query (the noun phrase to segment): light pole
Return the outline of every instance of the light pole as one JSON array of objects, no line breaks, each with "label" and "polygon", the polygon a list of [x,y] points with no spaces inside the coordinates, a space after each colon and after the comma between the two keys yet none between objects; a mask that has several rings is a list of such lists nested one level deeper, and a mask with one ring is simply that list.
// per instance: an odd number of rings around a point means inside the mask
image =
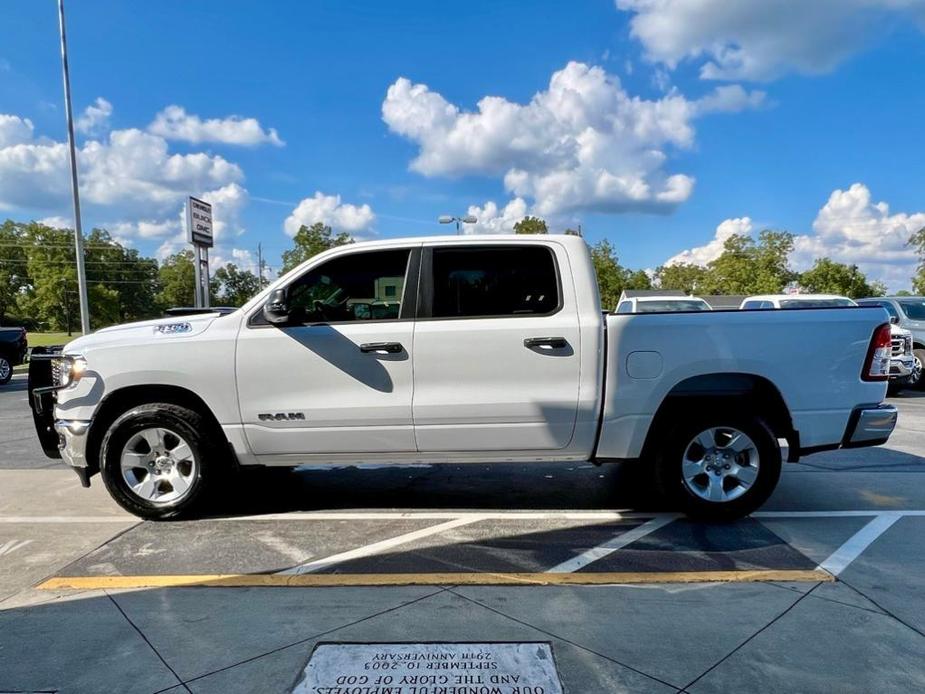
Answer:
[{"label": "light pole", "polygon": [[460,232],[460,223],[473,224],[477,222],[477,218],[472,215],[461,216],[441,215],[438,219],[439,224],[449,224],[455,222],[456,226],[457,236]]},{"label": "light pole", "polygon": [[84,260],[84,254],[80,208],[74,130],[72,113],[67,54],[65,23],[63,0],[58,0],[59,20],[65,103],[68,132],[68,140],[71,174],[71,182],[75,222],[75,250],[82,333],[86,335],[90,333],[90,322],[88,296]]}]

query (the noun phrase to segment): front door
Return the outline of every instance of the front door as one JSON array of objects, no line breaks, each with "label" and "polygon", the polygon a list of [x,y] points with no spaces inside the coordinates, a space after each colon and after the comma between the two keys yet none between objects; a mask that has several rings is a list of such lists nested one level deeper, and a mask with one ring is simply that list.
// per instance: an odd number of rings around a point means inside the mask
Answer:
[{"label": "front door", "polygon": [[[258,311],[240,331],[236,359],[236,366],[241,417],[250,446],[257,456],[280,456],[330,453],[351,454],[415,451],[412,417],[412,352],[413,322],[404,303],[411,256],[418,257],[416,248],[344,252],[305,272],[287,287],[291,322],[281,327],[269,324]],[[407,295],[413,297],[415,287],[408,288]]]},{"label": "front door", "polygon": [[415,330],[414,417],[418,447],[421,452],[452,451],[545,451],[565,448],[572,439],[578,409],[580,351],[578,318],[574,295],[560,280],[555,245],[513,244],[425,248],[421,270],[421,305]]}]

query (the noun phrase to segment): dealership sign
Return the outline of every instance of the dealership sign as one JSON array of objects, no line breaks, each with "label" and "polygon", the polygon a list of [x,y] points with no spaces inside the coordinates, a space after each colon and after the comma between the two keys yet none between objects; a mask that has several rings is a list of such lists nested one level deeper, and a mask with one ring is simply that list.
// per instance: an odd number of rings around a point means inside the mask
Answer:
[{"label": "dealership sign", "polygon": [[187,225],[189,242],[195,245],[208,248],[213,246],[213,233],[212,210],[211,204],[190,196],[187,205]]}]

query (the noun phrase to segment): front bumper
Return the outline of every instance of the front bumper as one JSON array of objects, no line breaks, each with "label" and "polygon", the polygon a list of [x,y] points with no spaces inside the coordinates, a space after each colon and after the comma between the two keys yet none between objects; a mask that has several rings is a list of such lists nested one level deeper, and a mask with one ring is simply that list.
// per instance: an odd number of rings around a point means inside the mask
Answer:
[{"label": "front bumper", "polygon": [[91,422],[82,420],[55,420],[54,429],[57,433],[59,438],[59,449],[63,461],[77,472],[83,486],[89,487],[89,474],[88,463],[86,455],[88,435]]},{"label": "front bumper", "polygon": [[914,368],[914,357],[911,355],[899,357],[892,357],[890,364],[890,380],[896,380],[905,379],[912,375]]},{"label": "front bumper", "polygon": [[897,424],[898,411],[893,405],[885,404],[881,405],[858,408],[852,414],[842,444],[844,448],[862,447],[879,445],[886,442]]}]

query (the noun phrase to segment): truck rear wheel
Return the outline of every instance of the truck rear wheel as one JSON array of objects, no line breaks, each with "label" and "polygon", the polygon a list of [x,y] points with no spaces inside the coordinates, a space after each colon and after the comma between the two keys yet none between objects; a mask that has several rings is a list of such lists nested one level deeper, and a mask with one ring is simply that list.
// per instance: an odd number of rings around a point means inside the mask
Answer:
[{"label": "truck rear wheel", "polygon": [[775,436],[761,418],[745,414],[718,413],[697,416],[681,422],[665,439],[656,456],[656,478],[659,489],[672,506],[690,516],[706,520],[727,521],[745,516],[759,508],[773,492],[781,473],[781,452]]},{"label": "truck rear wheel", "polygon": [[215,475],[214,453],[224,449],[200,414],[188,408],[168,403],[153,403],[133,407],[115,420],[105,435],[101,447],[101,476],[108,491],[120,506],[135,515],[147,519],[162,520],[193,516],[201,510]]}]

